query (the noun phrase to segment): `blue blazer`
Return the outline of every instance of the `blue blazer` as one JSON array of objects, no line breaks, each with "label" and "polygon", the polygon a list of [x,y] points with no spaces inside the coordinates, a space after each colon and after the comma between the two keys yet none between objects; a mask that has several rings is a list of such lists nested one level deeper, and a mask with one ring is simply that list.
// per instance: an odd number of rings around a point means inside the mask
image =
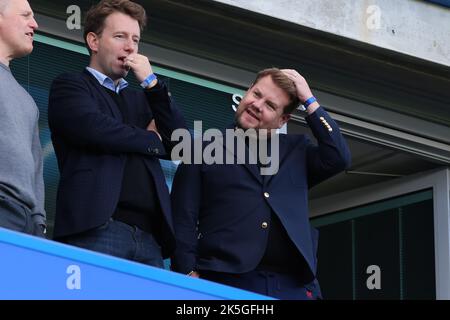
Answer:
[{"label": "blue blazer", "polygon": [[272,211],[279,217],[288,235],[308,264],[311,278],[316,277],[318,232],[310,226],[308,214],[308,189],[315,184],[345,169],[350,163],[350,153],[337,125],[323,109],[320,108],[306,119],[314,135],[318,141],[318,145],[313,145],[305,135],[280,135],[280,162],[278,174],[270,176],[261,176],[257,165],[243,164],[180,165],[176,173],[172,189],[172,203],[177,244],[177,248],[172,260],[172,269],[186,274],[192,270],[208,270],[230,273],[244,273],[255,269],[263,257],[268,239],[268,227]]},{"label": "blue blazer", "polygon": [[[172,144],[170,140],[172,131],[178,128],[185,128],[184,120],[174,103],[170,98],[166,87],[162,84],[144,92],[127,88],[123,89],[122,93],[131,117],[135,117],[138,124],[134,126],[123,124],[121,112],[111,97],[93,76],[85,70],[81,73],[62,74],[53,81],[50,92],[48,111],[48,117],[52,140],[58,162],[60,177],[57,196],[54,236],[55,239],[82,232],[106,223],[114,213],[119,199],[126,157],[126,153],[139,153],[144,158],[147,169],[151,171],[156,187],[157,194],[165,221],[165,230],[163,230],[162,249],[165,257],[173,251],[175,244],[169,192],[158,158],[170,155]],[[145,130],[151,119],[155,119],[158,130],[162,137],[163,143],[155,133]]]}]

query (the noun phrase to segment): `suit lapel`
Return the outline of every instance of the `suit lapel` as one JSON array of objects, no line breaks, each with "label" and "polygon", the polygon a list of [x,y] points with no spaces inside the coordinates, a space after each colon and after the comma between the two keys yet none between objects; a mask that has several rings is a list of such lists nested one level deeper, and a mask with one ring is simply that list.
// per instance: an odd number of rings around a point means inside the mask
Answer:
[{"label": "suit lapel", "polygon": [[[267,185],[275,175],[261,175],[260,168],[255,164],[249,164],[249,149],[246,145],[244,151],[246,152],[242,153],[237,152],[237,143],[231,144],[233,148],[232,148],[224,143],[225,152],[231,153],[233,154],[235,163],[243,163],[244,167],[262,184]],[[279,149],[273,151],[278,152],[279,156],[278,160],[279,162],[279,171],[283,163],[288,156],[290,147],[288,138],[283,134],[278,135]],[[234,126],[230,126],[226,129],[234,129]],[[242,138],[236,138],[235,143],[238,139]],[[222,134],[226,137],[225,133]]]},{"label": "suit lapel", "polygon": [[[257,164],[251,164],[246,161],[244,165],[251,173],[260,183],[263,183],[263,178],[260,173],[260,170]],[[247,151],[245,151],[247,159],[250,159],[248,158],[249,154],[249,150],[247,146],[245,149]]]},{"label": "suit lapel", "polygon": [[98,95],[102,97],[105,102],[108,106],[110,110],[112,115],[117,119],[121,121],[123,121],[123,119],[121,113],[116,104],[113,100],[105,91],[105,89],[91,73],[85,69],[84,68],[83,72],[87,80],[91,82],[93,88],[97,91]]},{"label": "suit lapel", "polygon": [[[224,137],[225,137],[223,145],[225,153],[224,156],[224,163],[226,163],[226,155],[231,153],[236,164],[242,164],[252,175],[258,182],[263,183],[263,180],[258,168],[257,164],[250,164],[248,160],[250,159],[249,156],[250,155],[249,148],[245,144],[242,137],[238,137],[234,139],[233,143],[228,143],[231,145],[227,145],[226,140],[227,142],[227,136],[225,132],[223,132]],[[238,152],[238,147],[237,149],[239,143],[243,143],[245,147],[244,148],[244,152]],[[234,131],[234,126],[231,126],[226,129],[233,129]]]},{"label": "suit lapel", "polygon": [[[279,145],[279,149],[273,151],[278,152],[278,158],[279,166],[278,170],[281,170],[282,164],[283,162],[286,158],[289,153],[289,144],[284,134],[279,134],[278,137]],[[269,183],[276,174],[274,175],[264,175],[263,177],[264,185],[268,185]],[[273,155],[272,158],[273,160]]]}]

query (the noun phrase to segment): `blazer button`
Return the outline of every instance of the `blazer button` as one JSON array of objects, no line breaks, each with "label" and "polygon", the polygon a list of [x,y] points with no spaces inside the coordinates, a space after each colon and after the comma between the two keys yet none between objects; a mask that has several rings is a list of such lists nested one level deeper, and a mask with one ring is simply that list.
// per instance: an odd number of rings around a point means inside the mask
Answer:
[{"label": "blazer button", "polygon": [[159,154],[159,150],[160,149],[156,148],[152,151],[156,154]]},{"label": "blazer button", "polygon": [[262,228],[265,229],[268,227],[268,223],[267,222],[263,222],[261,225]]},{"label": "blazer button", "polygon": [[268,192],[264,192],[264,196],[265,198],[269,198],[270,196]]}]

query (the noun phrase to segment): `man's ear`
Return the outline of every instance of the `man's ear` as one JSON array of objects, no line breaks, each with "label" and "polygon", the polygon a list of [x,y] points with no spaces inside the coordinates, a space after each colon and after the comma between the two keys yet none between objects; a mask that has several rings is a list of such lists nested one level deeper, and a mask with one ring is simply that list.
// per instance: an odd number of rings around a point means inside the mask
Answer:
[{"label": "man's ear", "polygon": [[99,36],[93,32],[89,32],[86,36],[86,40],[87,44],[92,52],[97,52],[98,50],[98,42]]},{"label": "man's ear", "polygon": [[279,128],[280,128],[290,120],[291,116],[291,114],[282,114],[279,121]]}]

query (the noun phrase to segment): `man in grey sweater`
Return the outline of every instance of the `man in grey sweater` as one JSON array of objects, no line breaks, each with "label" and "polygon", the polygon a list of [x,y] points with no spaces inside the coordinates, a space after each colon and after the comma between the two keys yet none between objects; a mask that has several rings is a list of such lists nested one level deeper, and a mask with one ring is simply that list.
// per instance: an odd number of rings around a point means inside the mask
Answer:
[{"label": "man in grey sweater", "polygon": [[33,48],[33,40],[34,30],[38,27],[29,4],[27,0],[0,0],[0,140],[0,227],[2,227],[43,237],[45,233],[45,223],[43,169],[42,151],[39,139],[38,121],[39,111],[33,99],[21,85],[16,81],[9,68],[9,64],[13,59],[30,54]]}]

